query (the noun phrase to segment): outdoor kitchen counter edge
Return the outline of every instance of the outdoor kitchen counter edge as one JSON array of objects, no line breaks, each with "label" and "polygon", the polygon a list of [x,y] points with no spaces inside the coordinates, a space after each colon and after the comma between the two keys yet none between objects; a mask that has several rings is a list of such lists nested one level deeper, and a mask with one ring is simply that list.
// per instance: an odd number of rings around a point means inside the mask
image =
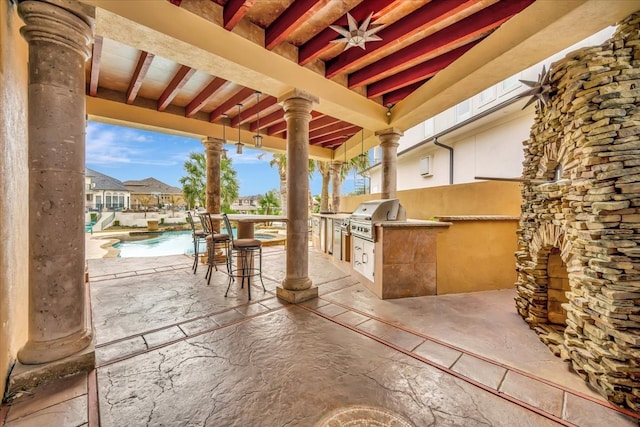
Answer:
[{"label": "outdoor kitchen counter edge", "polygon": [[452,225],[452,223],[448,222],[432,221],[426,220],[410,219],[405,220],[393,221],[379,221],[372,223],[376,226],[381,226],[385,228],[405,228],[428,227],[448,227]]}]

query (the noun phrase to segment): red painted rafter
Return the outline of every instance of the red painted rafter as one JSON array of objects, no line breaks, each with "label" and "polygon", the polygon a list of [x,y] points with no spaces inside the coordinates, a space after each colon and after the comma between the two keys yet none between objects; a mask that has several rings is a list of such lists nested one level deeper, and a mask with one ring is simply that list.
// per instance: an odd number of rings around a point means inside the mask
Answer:
[{"label": "red painted rafter", "polygon": [[511,1],[497,3],[446,28],[424,39],[383,58],[370,65],[359,70],[349,75],[349,88],[354,88],[383,78],[422,62],[441,53],[468,43],[482,36],[486,33],[498,27],[512,16],[530,4],[535,0],[509,0]]},{"label": "red painted rafter", "polygon": [[[275,97],[266,96],[262,95],[259,104],[261,119],[263,115],[266,115],[272,113],[274,109],[278,109],[282,108],[279,106]],[[240,124],[244,124],[250,122],[254,120],[258,111],[258,107],[259,106],[255,105],[247,109],[243,109],[241,117],[239,122],[237,115],[231,121],[231,127],[236,127]],[[261,124],[261,130],[263,127],[261,122]]]},{"label": "red painted rafter", "polygon": [[383,48],[398,45],[408,38],[420,33],[441,22],[463,12],[472,5],[481,0],[434,0],[410,14],[378,32],[377,35],[381,37],[383,41],[368,44],[366,50],[358,49],[349,49],[327,64],[325,76],[331,78],[350,69],[357,68],[368,61],[374,53]]},{"label": "red painted rafter", "polygon": [[[287,128],[286,122],[282,122],[272,126],[268,127],[267,134],[271,136],[279,134],[285,132]],[[316,111],[312,111],[311,114],[312,117],[310,123],[310,128],[312,128],[314,123],[315,122],[320,119],[326,117],[326,116]],[[336,119],[332,119],[334,123]]]},{"label": "red painted rafter", "polygon": [[318,11],[322,9],[331,0],[296,0],[265,30],[265,48],[271,50],[283,41],[302,24],[305,22]]},{"label": "red painted rafter", "polygon": [[312,139],[310,139],[310,144],[317,145],[322,145],[330,143],[334,143],[341,144],[348,139],[358,132],[361,128],[357,126],[352,126],[352,127],[320,137]]},{"label": "red painted rafter", "polygon": [[142,51],[139,58],[136,68],[130,82],[126,95],[127,99],[126,103],[131,104],[133,103],[151,64],[154,58],[154,55],[145,51]]},{"label": "red painted rafter", "polygon": [[367,86],[367,98],[374,98],[410,85],[416,82],[425,80],[431,77],[441,70],[445,68],[477,44],[481,40],[474,41],[408,69],[400,72],[392,76],[373,83]]},{"label": "red painted rafter", "polygon": [[[298,63],[302,66],[319,57],[320,55],[335,45],[329,43],[340,35],[334,29],[327,27],[299,48]],[[359,4],[349,12],[359,23],[368,17],[371,12],[374,12],[372,22],[400,5],[403,0],[368,0]],[[331,24],[344,27],[348,24],[346,14]]]},{"label": "red painted rafter", "polygon": [[228,83],[225,79],[215,78],[186,106],[185,112],[185,117],[191,117],[203,108],[206,104],[222,86]]},{"label": "red painted rafter", "polygon": [[236,26],[254,4],[256,0],[229,0],[224,7],[223,16],[224,24],[224,28],[230,31]]},{"label": "red painted rafter", "polygon": [[96,96],[97,94],[99,77],[101,57],[102,55],[103,37],[96,35],[94,39],[94,42],[92,50],[91,69],[90,75],[89,90],[89,96]]},{"label": "red painted rafter", "polygon": [[181,89],[195,73],[198,70],[182,65],[162,94],[158,101],[157,107],[158,111],[164,111]]},{"label": "red painted rafter", "polygon": [[179,7],[182,1],[183,0],[169,0],[169,2]]},{"label": "red painted rafter", "polygon": [[420,81],[404,87],[395,91],[388,93],[383,96],[383,105],[387,106],[390,105],[394,105],[403,99],[416,90],[430,79],[426,79],[421,81]]},{"label": "red painted rafter", "polygon": [[[281,122],[285,122],[283,111],[279,110],[260,118],[260,128],[263,129]],[[252,122],[249,129],[253,132],[257,131],[257,126],[256,122]]]},{"label": "red painted rafter", "polygon": [[223,114],[235,107],[239,104],[244,104],[250,97],[254,96],[255,90],[248,88],[243,88],[231,97],[210,113],[209,121],[214,122],[220,119]]},{"label": "red painted rafter", "polygon": [[313,131],[320,129],[327,126],[330,126],[339,122],[340,120],[337,119],[333,117],[327,116],[321,116],[323,117],[319,117],[315,120],[312,119],[311,123],[310,121],[310,132]]},{"label": "red painted rafter", "polygon": [[339,121],[341,122],[335,122],[328,126],[317,128],[313,130],[310,130],[309,134],[309,138],[312,139],[320,137],[338,132],[344,132],[344,130],[353,127],[353,125],[349,123]]}]

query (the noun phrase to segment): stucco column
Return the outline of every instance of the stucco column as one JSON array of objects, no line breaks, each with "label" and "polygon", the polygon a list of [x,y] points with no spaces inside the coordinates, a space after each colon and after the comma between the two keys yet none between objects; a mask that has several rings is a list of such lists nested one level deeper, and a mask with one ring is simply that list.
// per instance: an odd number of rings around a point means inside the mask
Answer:
[{"label": "stucco column", "polygon": [[397,152],[398,142],[403,133],[400,129],[394,128],[389,128],[375,133],[379,138],[381,142],[382,154],[382,190],[381,195],[382,199],[396,198],[397,182]]},{"label": "stucco column", "polygon": [[17,8],[26,25],[20,30],[29,46],[28,128],[29,132],[28,160],[29,164],[29,326],[28,341],[18,354],[19,361],[25,364],[39,364],[54,361],[71,355],[87,347],[92,342],[92,331],[86,315],[84,210],[85,128],[85,64],[90,52],[89,45],[92,40],[93,8],[74,1],[22,1]]},{"label": "stucco column", "polygon": [[[224,140],[209,137],[201,142],[205,145],[206,161],[206,211],[212,214],[221,214],[221,155],[224,144]],[[214,228],[218,231],[220,230],[220,221],[213,221]]]},{"label": "stucco column", "polygon": [[285,119],[287,123],[287,190],[288,194],[287,215],[286,275],[281,287],[277,287],[277,297],[295,303],[300,302],[317,297],[318,293],[317,287],[312,287],[312,282],[308,275],[308,219],[309,215],[308,206],[309,179],[308,174],[309,126],[313,102],[318,102],[317,98],[309,94],[298,90],[294,90],[279,99],[283,106]]},{"label": "stucco column", "polygon": [[332,189],[332,212],[340,212],[340,189],[342,181],[340,174],[343,161],[331,161],[330,169]]}]

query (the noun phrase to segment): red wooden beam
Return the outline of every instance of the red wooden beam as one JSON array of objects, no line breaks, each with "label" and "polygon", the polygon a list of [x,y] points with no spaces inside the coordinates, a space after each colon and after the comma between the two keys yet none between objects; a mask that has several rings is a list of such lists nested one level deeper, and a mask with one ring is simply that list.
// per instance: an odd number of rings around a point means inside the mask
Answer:
[{"label": "red wooden beam", "polygon": [[179,7],[182,1],[183,0],[167,0],[171,3]]},{"label": "red wooden beam", "polygon": [[384,95],[383,98],[383,105],[387,106],[390,105],[394,105],[402,100],[407,96],[416,90],[430,79],[425,79],[402,88]]},{"label": "red wooden beam", "polygon": [[127,98],[126,103],[129,104],[133,103],[151,64],[154,58],[154,55],[145,51],[142,51],[139,58],[136,68],[130,82],[127,92]]},{"label": "red wooden beam", "polygon": [[[334,46],[330,42],[337,38],[338,34],[334,29],[327,27],[299,48],[298,57],[298,63],[302,66],[310,62],[318,57],[327,50]],[[367,0],[359,4],[349,12],[359,23],[368,17],[371,12],[375,12],[372,18],[372,22],[384,15],[394,8],[398,7],[404,0]],[[345,15],[340,18],[331,24],[343,27],[349,24]]]},{"label": "red wooden beam", "polygon": [[351,137],[361,129],[360,127],[351,125],[351,126],[325,135],[313,138],[310,137],[310,143],[315,144],[320,144],[331,141],[340,140],[345,140]]},{"label": "red wooden beam", "polygon": [[[279,134],[285,132],[287,128],[287,124],[286,121],[269,127],[267,130],[267,134],[271,136]],[[312,128],[314,122],[322,118],[326,117],[325,115],[320,113],[316,111],[311,112],[312,117],[310,123],[310,128]],[[336,119],[332,119],[334,123]]]},{"label": "red wooden beam", "polygon": [[302,24],[309,20],[315,13],[323,8],[331,0],[296,0],[265,30],[265,48],[271,50],[283,41]]},{"label": "red wooden beam", "polygon": [[512,16],[520,11],[533,2],[533,0],[509,0],[511,1],[497,3],[448,27],[369,65],[349,75],[349,87],[354,88],[383,78],[422,62],[441,53],[468,43],[481,37],[492,30],[498,27]]},{"label": "red wooden beam", "polygon": [[158,101],[157,107],[158,111],[164,111],[181,89],[195,73],[198,70],[182,65],[162,94]]},{"label": "red wooden beam", "polygon": [[224,7],[223,16],[223,20],[224,28],[230,31],[234,28],[237,24],[246,14],[249,10],[255,3],[256,0],[229,0]]},{"label": "red wooden beam", "polygon": [[[281,122],[285,122],[283,110],[279,110],[260,118],[260,128],[263,129]],[[254,121],[249,127],[252,132],[255,132],[257,129],[257,125]]]},{"label": "red wooden beam", "polygon": [[102,53],[103,41],[103,37],[96,35],[94,39],[94,43],[92,49],[91,70],[90,74],[89,91],[89,96],[96,96],[97,94],[99,77],[101,57]]},{"label": "red wooden beam", "polygon": [[186,106],[185,112],[185,117],[191,117],[203,108],[213,95],[224,85],[228,83],[225,79],[215,78]]},{"label": "red wooden beam", "polygon": [[416,35],[445,20],[465,12],[465,10],[480,0],[434,0],[391,25],[381,30],[377,34],[383,40],[367,45],[366,50],[358,49],[349,49],[338,56],[327,65],[325,74],[327,78],[331,78],[343,72],[360,66],[369,60],[375,52],[383,48],[401,44],[405,40]]},{"label": "red wooden beam", "polygon": [[310,130],[309,134],[309,138],[312,139],[331,134],[337,132],[344,132],[345,129],[348,129],[354,126],[350,123],[339,121],[340,122],[335,122],[331,125],[318,128],[314,129],[315,130]]},{"label": "red wooden beam", "polygon": [[[242,111],[242,116],[239,121],[237,116],[232,119],[230,126],[232,127],[236,127],[240,124],[244,124],[252,121],[256,115],[258,111],[258,105],[255,105]],[[268,114],[272,113],[274,109],[278,109],[282,108],[279,106],[275,97],[267,96],[260,100],[259,106],[260,112],[261,117]],[[261,130],[263,127],[261,123]]]},{"label": "red wooden beam", "polygon": [[452,63],[478,43],[479,39],[437,57],[391,76],[373,83],[367,86],[367,98],[374,98],[412,84],[419,81],[423,81],[431,77]]},{"label": "red wooden beam", "polygon": [[328,116],[324,116],[311,121],[309,127],[310,125],[310,132],[324,127],[332,125],[338,122],[339,122],[339,120],[333,117]]},{"label": "red wooden beam", "polygon": [[214,122],[221,118],[222,114],[226,113],[228,111],[239,104],[244,104],[250,96],[254,96],[255,90],[248,88],[243,88],[233,96],[223,103],[221,105],[211,112],[209,119],[210,122]]}]

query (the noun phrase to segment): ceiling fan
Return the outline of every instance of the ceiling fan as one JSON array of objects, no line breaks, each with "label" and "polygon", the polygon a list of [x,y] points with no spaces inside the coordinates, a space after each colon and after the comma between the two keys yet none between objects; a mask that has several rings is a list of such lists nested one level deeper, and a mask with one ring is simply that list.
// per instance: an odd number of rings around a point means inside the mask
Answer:
[{"label": "ceiling fan", "polygon": [[378,41],[383,40],[375,34],[386,26],[384,25],[377,26],[373,28],[368,28],[373,14],[373,12],[366,18],[359,27],[356,20],[347,11],[348,29],[334,25],[330,25],[331,28],[344,37],[330,41],[333,43],[346,42],[344,50],[357,46],[364,50],[365,48],[365,43],[369,41]]}]

